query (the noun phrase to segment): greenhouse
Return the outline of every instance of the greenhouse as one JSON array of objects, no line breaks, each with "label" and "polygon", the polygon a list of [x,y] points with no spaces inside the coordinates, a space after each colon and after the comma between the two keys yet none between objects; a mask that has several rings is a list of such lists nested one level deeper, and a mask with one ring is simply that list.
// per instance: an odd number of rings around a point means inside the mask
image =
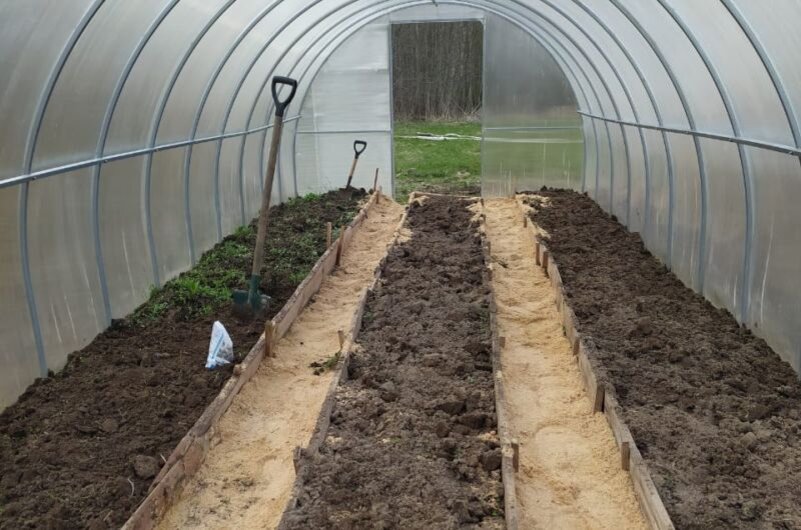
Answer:
[{"label": "greenhouse", "polygon": [[[7,0],[0,2],[0,294],[0,528],[801,528],[801,407],[801,212],[792,197],[801,195],[801,65],[790,51],[800,44],[801,3],[789,0]],[[479,26],[481,92],[476,135],[398,134],[395,31],[400,25],[469,23]],[[476,145],[478,193],[399,192],[398,137],[422,144]],[[226,360],[213,356],[217,325],[231,344]],[[469,49],[445,42],[438,48],[446,58]]]}]

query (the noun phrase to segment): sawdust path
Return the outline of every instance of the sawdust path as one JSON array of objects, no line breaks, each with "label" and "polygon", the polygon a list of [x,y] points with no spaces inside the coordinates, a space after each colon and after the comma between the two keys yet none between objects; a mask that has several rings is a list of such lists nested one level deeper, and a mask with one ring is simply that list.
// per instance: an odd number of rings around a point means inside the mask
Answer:
[{"label": "sawdust path", "polygon": [[311,435],[333,373],[314,376],[309,363],[327,359],[339,349],[337,330],[347,328],[355,311],[360,294],[371,283],[375,268],[384,254],[403,211],[401,206],[385,198],[371,210],[370,216],[356,233],[339,269],[325,280],[314,300],[301,314],[290,331],[277,345],[275,358],[265,359],[256,374],[242,389],[219,424],[220,441],[212,449],[198,474],[192,479],[163,519],[158,528],[214,528],[263,529],[277,526],[292,489],[295,478],[292,456],[295,446],[305,446]]},{"label": "sawdust path", "polygon": [[646,527],[635,498],[629,477],[620,467],[620,457],[611,432],[603,416],[592,414],[568,340],[564,337],[550,282],[534,261],[534,246],[527,236],[515,199],[486,200],[487,233],[490,240],[493,262],[493,287],[497,303],[499,334],[507,338],[501,356],[511,434],[520,441],[520,471],[517,475],[516,488],[521,529],[638,529]]}]

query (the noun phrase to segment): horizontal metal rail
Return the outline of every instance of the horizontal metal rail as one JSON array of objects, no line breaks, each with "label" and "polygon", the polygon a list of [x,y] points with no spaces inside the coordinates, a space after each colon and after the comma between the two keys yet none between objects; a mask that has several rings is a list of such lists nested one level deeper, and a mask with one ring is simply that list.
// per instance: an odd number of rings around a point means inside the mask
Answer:
[{"label": "horizontal metal rail", "polygon": [[316,135],[323,134],[384,134],[393,132],[389,129],[362,129],[360,130],[324,130],[320,131],[308,130],[298,130],[296,134],[312,134]]},{"label": "horizontal metal rail", "polygon": [[[18,176],[0,180],[0,189],[13,186],[32,181],[98,165],[168,150],[225,139],[246,136],[272,128],[274,124],[270,124],[243,131],[239,131],[218,135],[157,145],[149,148],[143,148],[81,161],[42,170]],[[302,116],[298,115],[287,119],[283,123],[287,123],[299,120]]]},{"label": "horizontal metal rail", "polygon": [[595,120],[614,123],[644,129],[674,133],[705,138],[717,140],[753,147],[769,150],[795,156],[801,156],[801,149],[790,145],[774,143],[751,139],[730,135],[679,128],[668,127],[616,119],[597,115],[579,110],[578,114],[589,118]]},{"label": "horizontal metal rail", "polygon": [[503,127],[484,127],[484,131],[518,131],[541,130],[580,130],[583,128],[580,126],[507,126]]}]

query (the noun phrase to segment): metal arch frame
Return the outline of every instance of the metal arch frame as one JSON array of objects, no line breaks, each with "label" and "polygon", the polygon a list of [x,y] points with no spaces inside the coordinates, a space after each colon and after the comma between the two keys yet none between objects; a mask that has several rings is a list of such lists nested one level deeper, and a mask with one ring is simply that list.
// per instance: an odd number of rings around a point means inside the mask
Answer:
[{"label": "metal arch frame", "polygon": [[[161,10],[140,39],[130,56],[118,80],[108,104],[101,126],[96,152],[96,157],[101,158],[104,153],[113,116],[122,93],[132,71],[142,52],[152,37],[167,17],[178,4],[180,0],[170,0]],[[102,165],[94,165],[92,176],[92,222],[97,265],[100,277],[104,305],[107,313],[106,323],[110,322],[111,314],[110,299],[108,288],[99,227],[99,199]],[[151,263],[155,285],[159,285],[158,265],[155,256],[151,253]],[[146,223],[151,223],[149,218]]]},{"label": "metal arch frame", "polygon": [[[611,4],[624,16],[645,41],[659,61],[668,77],[680,101],[690,129],[696,129],[696,122],[683,88],[670,64],[660,48],[635,16],[617,0],[610,0]],[[706,274],[706,236],[709,211],[708,212],[709,181],[706,171],[706,163],[701,143],[697,136],[693,136],[693,143],[695,147],[695,154],[698,161],[698,173],[701,180],[701,225],[698,238],[699,255],[696,273],[698,277],[698,292],[704,292],[704,278]],[[675,189],[671,185],[669,201],[669,216],[668,253],[672,261],[673,243],[673,211],[676,206]],[[666,146],[671,146],[661,118],[658,114],[657,116]],[[672,160],[668,155],[668,162],[672,167]]]},{"label": "metal arch frame", "polygon": [[[628,60],[643,86],[654,110],[655,115],[659,124],[663,125],[662,113],[652,89],[640,67],[631,54],[605,21],[600,18],[596,13],[579,0],[571,0],[599,25],[615,43]],[[647,236],[651,213],[651,180],[650,169],[646,157],[646,169],[645,206],[643,232]],[[672,191],[674,180],[674,172],[672,148],[666,133],[663,130],[661,134],[666,155],[666,162],[669,187]],[[668,221],[667,264],[669,268],[672,261],[671,250],[671,245],[673,229],[672,218],[672,208],[671,206]],[[648,151],[642,130],[640,132],[644,151]],[[640,120],[635,113],[635,119],[639,122]],[[672,198],[673,193],[669,190],[669,194]]]},{"label": "metal arch frame", "polygon": [[[744,184],[746,223],[746,236],[743,260],[743,276],[740,295],[740,322],[747,322],[750,309],[750,290],[753,258],[751,251],[755,231],[754,220],[754,187],[750,156],[743,144],[737,144]],[[718,71],[705,50],[701,46],[695,35],[685,22],[671,6],[666,4],[665,0],[657,0],[662,7],[676,23],[691,43],[696,52],[702,60],[714,82],[725,107],[734,135],[741,136],[741,125],[730,95],[726,87],[722,82]]]},{"label": "metal arch frame", "polygon": [[[184,68],[199,44],[217,22],[238,0],[226,0],[217,13],[212,16],[191,43],[189,47],[171,73],[169,82],[163,92],[151,125],[148,144],[151,149],[155,146],[162,120],[174,88]],[[144,169],[145,173],[145,204],[147,224],[148,240],[151,246],[150,250],[152,256],[157,256],[153,231],[151,208],[151,188],[153,157],[154,152],[150,152],[145,155]],[[184,196],[185,210],[184,215],[187,233],[190,263],[195,264],[196,258],[193,237],[187,179],[184,186]]]},{"label": "metal arch frame", "polygon": [[[633,113],[635,120],[640,121],[639,117],[639,113],[627,86],[618,70],[610,59],[608,55],[588,33],[583,27],[579,24],[567,13],[549,0],[539,0],[558,13],[576,27],[595,48],[607,63],[620,84],[625,94]],[[625,129],[621,125],[621,129],[626,147],[627,155],[627,177],[628,175],[627,190],[626,227],[630,225],[631,203],[631,188],[632,184],[631,165],[631,159],[627,144]],[[645,169],[645,184],[647,190],[650,184],[650,171],[651,167],[649,153],[646,143],[644,133],[639,129],[639,134],[643,153],[643,157]],[[614,211],[614,207],[610,210]]]},{"label": "metal arch frame", "polygon": [[[322,5],[318,3],[311,3],[298,11],[278,29],[269,38],[244,71],[227,105],[221,128],[221,133],[225,132],[238,96],[253,69],[276,38],[284,32],[298,18],[317,5]],[[280,58],[275,63],[266,77],[264,83],[254,99],[253,107],[244,128],[249,128],[252,118],[253,112],[263,89],[272,77],[272,74],[291,48],[306,34],[305,30],[288,46],[284,50]],[[217,144],[214,168],[215,196],[218,213],[220,210],[220,166],[223,142],[221,139]],[[245,141],[243,137],[242,148],[240,156],[240,170],[239,183],[241,220],[243,226],[247,221],[245,213],[244,180],[242,168]],[[312,26],[313,27],[329,16],[337,12],[340,8],[353,3],[359,0],[347,0],[347,4],[330,9],[318,18]]]},{"label": "metal arch frame", "polygon": [[[442,2],[445,3],[452,3],[458,5],[465,5],[477,7],[486,11],[491,11],[505,19],[513,21],[527,33],[532,36],[544,46],[548,47],[542,40],[544,37],[540,34],[532,32],[530,28],[519,24],[514,18],[499,11],[489,8],[483,4],[470,2]],[[561,45],[561,41],[553,37],[551,33],[540,26],[540,24],[526,17],[529,22],[546,34],[552,39]],[[594,93],[594,88],[591,82],[589,84],[589,78],[583,70],[583,69],[568,50],[565,48],[566,51],[581,70],[587,80],[590,87]],[[600,74],[592,61],[587,57],[585,57],[588,63],[595,70],[596,74],[603,84],[605,84],[603,78]],[[410,3],[397,6],[386,12],[389,12],[418,4],[416,3]],[[556,30],[558,32],[565,33],[558,26],[554,24],[547,18],[538,13],[538,15],[548,21]],[[613,163],[613,156],[611,146],[611,135],[607,134],[610,145],[610,163]],[[615,108],[616,108],[616,104],[610,93],[606,93]],[[601,109],[603,108],[601,101],[596,92],[595,96]],[[574,81],[579,88],[583,92],[583,88],[578,81]],[[578,49],[584,53],[581,49],[575,42],[571,40],[574,45]],[[521,15],[522,14],[514,10],[509,10],[517,15]],[[530,7],[524,6],[525,9],[531,11]],[[359,28],[355,28],[351,33],[355,32]],[[551,49],[551,55],[555,54]],[[571,38],[567,35],[565,35],[569,39]],[[585,96],[585,100],[589,101]],[[423,2],[424,5],[427,2]]]},{"label": "metal arch frame", "polygon": [[[223,56],[207,83],[200,100],[190,131],[190,139],[194,140],[196,137],[203,111],[216,81],[230,58],[239,46],[255,27],[274,9],[280,4],[281,0],[275,0],[267,6],[242,30]],[[190,143],[184,157],[184,172],[183,177],[185,185],[185,194],[189,194],[189,176],[191,169],[191,162],[193,149]],[[221,213],[219,209],[219,203],[215,197],[216,223],[218,240],[222,239],[221,226]],[[315,5],[322,0],[315,0],[311,5]],[[191,212],[190,214],[190,224],[191,222]]]},{"label": "metal arch frame", "polygon": [[[424,2],[414,2],[397,5],[387,8],[381,11],[377,11],[361,18],[360,21],[370,18],[370,20],[368,20],[362,24],[357,23],[358,25],[352,23],[351,26],[346,27],[342,30],[334,37],[330,41],[323,45],[323,49],[315,58],[310,61],[301,77],[301,79],[305,77],[306,73],[311,67],[320,57],[324,57],[324,59],[320,66],[321,67],[338,47],[354,33],[370,22],[370,21],[395,11],[401,9],[418,5],[424,5],[428,2],[422,1]],[[351,30],[350,34],[337,45],[335,49],[330,52],[323,54],[326,48],[330,46],[335,41],[349,29]],[[323,34],[326,34],[340,24],[344,24],[352,19],[347,18],[340,21],[326,30]],[[320,39],[318,38],[304,53],[301,57],[305,57],[309,50],[318,43]],[[449,2],[456,5],[474,5],[482,6],[479,4],[474,4],[463,2]],[[261,92],[256,96],[256,101],[261,100]],[[303,102],[308,94],[308,88],[304,93]],[[300,60],[292,67],[292,71],[299,64]],[[299,130],[296,127],[295,134],[296,136]],[[502,17],[508,19],[509,17],[503,14]],[[271,106],[268,106],[268,115],[271,108]],[[264,145],[261,152],[262,156],[264,152]],[[312,80],[313,81],[317,74],[317,71]],[[294,149],[293,150],[293,159],[295,154]],[[266,81],[262,89],[266,86]],[[377,4],[369,7],[375,7]],[[292,45],[293,45],[298,41],[296,40]],[[266,136],[263,142],[266,142]],[[496,13],[500,14],[497,10]]]},{"label": "metal arch frame", "polygon": [[[25,173],[31,173],[36,146],[46,110],[58,81],[65,65],[77,43],[105,0],[96,0],[86,10],[79,23],[73,31],[59,54],[57,61],[50,73],[47,81],[38,101],[26,143],[23,167]],[[24,181],[21,185],[19,201],[19,238],[22,272],[28,308],[37,354],[40,375],[46,378],[48,371],[47,362],[31,275],[28,239],[27,218],[29,191],[29,181]]]},{"label": "metal arch frame", "polygon": [[[531,29],[517,22],[517,20],[504,13],[475,2],[442,2],[456,5],[476,7],[482,9],[486,12],[491,12],[499,16],[508,21],[511,21],[525,32],[537,40],[543,47],[549,48],[548,44],[542,41],[542,36],[531,31]],[[342,35],[346,30],[351,29],[350,34],[345,37],[331,52],[328,52],[315,73],[312,79],[308,85],[312,84],[317,75],[322,67],[328,59],[336,50],[341,45],[354,33],[370,22],[369,20],[363,24],[346,28],[342,31],[328,43],[324,47],[328,47]],[[393,7],[385,12],[373,16],[372,19],[378,18],[394,11],[417,5],[425,5],[427,2],[415,2]],[[589,101],[583,91],[583,87],[575,79],[573,81],[581,92],[586,101]],[[314,59],[310,63],[307,67],[307,71],[323,54],[321,53]],[[304,96],[304,103],[308,93],[308,89]],[[555,53],[551,50],[547,50],[553,55]],[[292,153],[296,157],[296,150]],[[573,71],[568,69],[571,75]],[[305,77],[306,71],[302,76]],[[298,134],[297,128],[295,134]]]},{"label": "metal arch frame", "polygon": [[[70,39],[62,52],[59,61],[51,74],[50,80],[45,91],[37,111],[36,126],[31,129],[35,132],[33,136],[29,136],[28,146],[27,151],[30,155],[26,155],[28,167],[25,169],[27,174],[22,177],[30,177],[31,173],[30,168],[32,164],[33,155],[46,108],[62,69],[80,37],[90,22],[94,15],[103,3],[103,0],[97,0],[87,11],[84,16],[80,25],[74,30]],[[37,177],[32,177],[28,179],[21,179],[22,187],[20,206],[21,229],[20,227],[22,258],[24,271],[22,276],[27,276],[26,287],[26,292],[28,296],[29,306],[29,311],[31,312],[33,324],[35,328],[34,335],[39,335],[37,342],[37,349],[40,354],[40,362],[43,357],[43,347],[41,343],[41,331],[39,328],[38,315],[35,305],[30,277],[29,262],[29,258],[27,250],[27,209],[28,183]],[[116,159],[120,159],[124,157],[140,156],[142,154],[152,155],[152,153],[162,150],[176,147],[187,146],[191,147],[197,141],[196,128],[192,139],[187,142],[178,142],[166,145],[159,148],[152,148],[149,150],[139,150],[123,154],[124,155],[117,158],[109,157],[99,157],[94,160],[88,161],[84,164],[75,164],[75,169],[82,167],[87,167],[94,165],[99,169],[102,163]],[[756,147],[766,148],[770,149],[769,144],[762,142],[755,142],[748,143],[750,141],[741,137],[739,132],[735,130],[735,136],[730,140],[738,143],[738,148],[742,151],[742,145],[752,145]],[[266,129],[266,127],[229,135],[224,134],[219,137],[213,137],[201,141],[210,141],[226,137],[232,137],[242,135],[246,135]],[[785,149],[784,146],[774,146],[773,150],[785,152],[798,156],[799,149]],[[704,134],[697,132],[692,124],[690,133],[696,138]],[[465,2],[446,2],[461,5],[481,5]],[[692,43],[701,54],[698,46],[697,42]],[[581,89],[581,84],[574,79],[574,80]],[[749,281],[746,274],[743,281]],[[698,261],[703,262],[703,254]],[[104,274],[104,269],[100,268],[100,273]],[[781,84],[776,85],[779,92]],[[234,50],[238,44],[233,46],[230,49]],[[667,9],[662,1],[659,2]],[[610,95],[610,101],[613,101],[611,94]],[[789,112],[786,106],[784,111]],[[481,8],[487,10],[486,6]],[[540,17],[542,15],[535,11]],[[505,15],[503,18],[509,19]],[[526,27],[526,32],[530,33]],[[198,112],[199,117],[202,112]],[[153,271],[158,271],[155,267]],[[147,41],[149,37],[143,40]],[[659,129],[664,132],[665,129]],[[705,241],[704,237],[701,242]],[[176,3],[180,0],[175,0]],[[608,118],[603,119],[608,121]]]},{"label": "metal arch frame", "polygon": [[[270,69],[254,98],[245,124],[246,128],[250,126],[256,109],[264,91],[273,75],[290,50],[294,48],[297,43],[309,33],[305,31],[300,34],[286,47]],[[243,137],[240,148],[239,165],[240,200],[243,225],[247,222],[245,212],[244,173],[244,160],[247,138]],[[265,47],[254,59],[251,65],[244,73],[237,89],[232,96],[227,108],[227,112],[223,127],[225,128],[231,112],[236,103],[240,90],[246,81],[255,64],[260,60],[267,47]],[[347,0],[347,2],[335,9],[328,11],[316,19],[312,26],[314,27],[343,8],[353,4],[359,0]],[[222,141],[218,145],[215,172],[215,178],[219,180],[219,171]],[[301,58],[330,30],[330,28],[317,37],[305,51]],[[260,153],[260,175],[263,174],[263,165],[264,147]],[[269,123],[269,116],[273,105],[268,103],[268,111],[265,121]],[[296,175],[293,175],[295,192],[297,195],[297,183]],[[264,130],[262,143],[266,144],[267,134]],[[300,62],[300,58],[290,70],[290,78],[295,66]],[[260,189],[263,189],[263,180],[259,178]],[[279,196],[283,189],[279,186]],[[281,184],[281,177],[277,181]]]},{"label": "metal arch frame", "polygon": [[801,146],[801,130],[795,109],[786,89],[785,84],[772,59],[759,37],[738,6],[731,0],[719,0],[737,23],[747,38],[757,54],[770,78],[785,113],[796,147]]}]

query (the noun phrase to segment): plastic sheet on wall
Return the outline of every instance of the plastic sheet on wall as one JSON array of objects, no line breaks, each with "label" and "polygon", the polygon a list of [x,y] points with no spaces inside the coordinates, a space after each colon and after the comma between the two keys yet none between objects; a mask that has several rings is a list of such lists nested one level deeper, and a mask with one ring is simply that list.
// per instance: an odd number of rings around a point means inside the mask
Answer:
[{"label": "plastic sheet on wall", "polygon": [[[485,27],[484,89],[482,163],[482,193],[486,196],[507,195],[517,191],[535,189],[544,185],[551,186],[580,188],[584,153],[581,119],[576,113],[576,101],[569,83],[561,69],[547,50],[527,33],[496,15],[487,15]],[[520,68],[521,61],[531,68]]]},{"label": "plastic sheet on wall", "polygon": [[28,243],[30,254],[30,271],[34,294],[36,298],[43,343],[48,368],[55,371],[63,367],[68,354],[84,346],[108,324],[99,279],[92,225],[90,193],[92,182],[90,171],[67,173],[58,179],[48,179],[31,184],[28,205]]},{"label": "plastic sheet on wall", "polygon": [[20,250],[19,205],[20,187],[0,189],[0,245],[4,249],[0,254],[0,291],[2,298],[0,305],[0,360],[3,364],[3,370],[0,370],[0,409],[13,402],[19,394],[23,392],[30,382],[41,374],[25,293]]}]

